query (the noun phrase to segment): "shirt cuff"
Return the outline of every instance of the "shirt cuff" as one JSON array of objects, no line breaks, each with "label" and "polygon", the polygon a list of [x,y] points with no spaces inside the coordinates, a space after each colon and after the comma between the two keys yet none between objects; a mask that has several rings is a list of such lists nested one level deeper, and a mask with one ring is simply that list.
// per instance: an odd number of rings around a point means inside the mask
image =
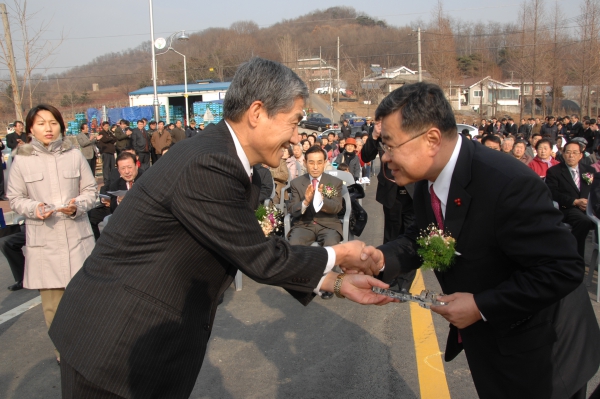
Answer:
[{"label": "shirt cuff", "polygon": [[484,322],[487,322],[487,320],[484,315],[480,312],[480,314]]},{"label": "shirt cuff", "polygon": [[323,282],[326,275],[332,270],[335,265],[336,260],[336,256],[335,252],[332,247],[325,247],[326,250],[328,255],[328,260],[326,266],[326,267],[323,273],[323,277],[320,279],[319,283],[315,289],[312,291],[316,294],[320,296],[321,294],[320,288]]},{"label": "shirt cuff", "polygon": [[315,213],[318,213],[323,206],[323,199],[322,194],[318,191],[316,191],[314,195],[313,202],[313,206],[315,210]]}]

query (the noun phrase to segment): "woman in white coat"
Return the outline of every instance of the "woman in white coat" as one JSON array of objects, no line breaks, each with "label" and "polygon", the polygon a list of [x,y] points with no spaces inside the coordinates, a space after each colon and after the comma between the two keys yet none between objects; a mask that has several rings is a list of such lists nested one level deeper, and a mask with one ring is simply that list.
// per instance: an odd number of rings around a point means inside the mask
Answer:
[{"label": "woman in white coat", "polygon": [[[25,270],[23,286],[28,289],[38,289],[41,295],[43,312],[48,329],[49,328],[65,288],[71,279],[81,267],[94,248],[95,241],[86,212],[94,206],[97,194],[97,185],[86,159],[68,140],[64,140],[65,125],[61,114],[55,107],[47,105],[39,105],[31,109],[26,119],[26,132],[32,132],[32,139],[30,143],[21,145],[15,150],[15,157],[10,169],[7,194],[12,210],[26,217],[26,245],[23,249],[25,257]],[[56,360],[60,362],[58,351]]]}]

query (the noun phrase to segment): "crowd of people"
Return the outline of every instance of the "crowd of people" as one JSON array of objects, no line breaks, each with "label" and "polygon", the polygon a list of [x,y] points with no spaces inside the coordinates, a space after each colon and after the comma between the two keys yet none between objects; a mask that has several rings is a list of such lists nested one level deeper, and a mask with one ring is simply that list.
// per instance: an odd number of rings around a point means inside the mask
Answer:
[{"label": "crowd of people", "polygon": [[[451,323],[445,353],[448,362],[465,349],[476,388],[481,397],[586,397],[586,383],[599,367],[598,325],[581,280],[584,272],[582,241],[593,226],[583,223],[588,206],[596,209],[594,198],[600,195],[600,177],[594,180],[595,121],[589,120],[581,132],[574,117],[559,128],[551,116],[536,132],[536,122],[521,129],[512,120],[484,122],[475,140],[457,135],[454,114],[440,87],[426,83],[407,84],[388,95],[377,108],[376,122],[354,137],[347,136],[346,122],[339,136],[298,135],[297,128],[309,89],[291,69],[268,60],[254,58],[238,68],[224,102],[224,120],[183,145],[177,143],[199,134],[193,125],[184,130],[179,120],[171,130],[161,122],[138,121],[132,130],[126,120],[113,127],[104,121],[96,135],[83,125],[75,143],[64,137],[65,125],[58,109],[44,104],[31,109],[15,146],[7,193],[12,208],[26,218],[23,287],[40,290],[44,315],[61,369],[63,397],[188,397],[196,382],[213,325],[219,299],[239,270],[256,281],[284,288],[304,306],[316,296],[346,298],[364,304],[387,304],[393,299],[373,293],[372,287],[385,288],[395,280],[400,287],[422,265],[416,235],[432,224],[455,238],[456,248],[451,272],[436,271],[446,305],[430,308]],[[354,181],[370,176],[369,162],[381,157],[376,200],[382,204],[385,218],[384,245],[374,248],[355,240],[339,244],[342,181],[323,172],[329,167],[349,171]],[[293,219],[288,241],[278,238],[266,239],[254,215],[265,180],[275,187],[290,184],[290,192],[279,191]],[[104,183],[98,204],[94,160],[102,158]],[[113,212],[117,212],[98,242],[94,222]],[[546,186],[572,231],[560,227],[560,214],[552,206]],[[527,164],[536,174],[511,157]]]}]

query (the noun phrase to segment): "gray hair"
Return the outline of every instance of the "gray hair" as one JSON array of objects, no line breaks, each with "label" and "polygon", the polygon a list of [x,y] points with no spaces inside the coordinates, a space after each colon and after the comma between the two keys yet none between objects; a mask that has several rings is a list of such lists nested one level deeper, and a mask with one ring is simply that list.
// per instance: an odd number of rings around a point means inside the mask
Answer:
[{"label": "gray hair", "polygon": [[238,122],[254,101],[262,101],[270,118],[281,112],[289,111],[292,107],[295,100],[301,97],[305,102],[309,95],[307,87],[297,74],[287,67],[279,63],[255,57],[240,66],[236,72],[223,102],[223,117],[234,122]]}]

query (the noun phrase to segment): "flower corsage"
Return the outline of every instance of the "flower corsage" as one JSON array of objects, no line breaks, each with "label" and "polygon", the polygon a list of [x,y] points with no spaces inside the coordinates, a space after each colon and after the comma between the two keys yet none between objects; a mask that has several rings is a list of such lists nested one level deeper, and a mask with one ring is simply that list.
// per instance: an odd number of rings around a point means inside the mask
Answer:
[{"label": "flower corsage", "polygon": [[322,190],[322,195],[327,198],[330,199],[338,195],[336,188],[330,185],[326,185]]},{"label": "flower corsage", "polygon": [[267,237],[276,235],[283,236],[283,213],[272,204],[266,207],[261,204],[255,212],[255,215],[260,226],[266,238]]},{"label": "flower corsage", "polygon": [[458,254],[455,250],[456,240],[448,234],[444,234],[435,224],[431,224],[428,228],[423,231],[417,240],[419,246],[418,253],[423,260],[422,269],[427,270],[445,271],[449,269],[454,262],[455,255]]},{"label": "flower corsage", "polygon": [[585,181],[587,185],[591,185],[593,182],[593,174],[591,173],[586,173],[582,174],[583,181]]}]

